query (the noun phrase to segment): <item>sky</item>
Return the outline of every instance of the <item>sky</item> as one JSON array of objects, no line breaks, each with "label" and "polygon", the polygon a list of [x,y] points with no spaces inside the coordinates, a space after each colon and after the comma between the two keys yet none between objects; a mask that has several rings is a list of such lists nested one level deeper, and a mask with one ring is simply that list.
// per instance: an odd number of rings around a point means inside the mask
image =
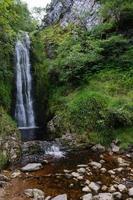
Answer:
[{"label": "sky", "polygon": [[22,0],[27,3],[30,10],[32,10],[33,7],[46,7],[47,4],[51,2],[51,0]]}]

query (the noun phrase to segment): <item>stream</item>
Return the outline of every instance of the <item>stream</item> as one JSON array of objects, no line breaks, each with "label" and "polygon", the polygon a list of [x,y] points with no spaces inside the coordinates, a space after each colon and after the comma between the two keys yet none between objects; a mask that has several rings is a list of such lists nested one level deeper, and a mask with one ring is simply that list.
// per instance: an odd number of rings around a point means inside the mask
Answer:
[{"label": "stream", "polygon": [[[8,171],[4,171],[4,174],[10,178],[10,184],[6,187],[6,191],[5,200],[27,200],[31,199],[24,194],[25,189],[31,189],[36,188],[41,190],[45,193],[45,197],[50,196],[52,198],[58,195],[63,194],[67,195],[68,200],[79,200],[86,194],[91,192],[94,195],[101,192],[108,192],[113,193],[117,191],[119,192],[118,185],[125,185],[126,189],[120,192],[122,195],[120,199],[125,200],[128,198],[128,188],[133,187],[133,164],[132,159],[129,154],[114,154],[112,155],[108,152],[101,153],[99,152],[95,152],[88,148],[82,149],[63,152],[59,154],[53,153],[60,150],[58,149],[54,149],[48,154],[43,154],[39,156],[42,160],[37,160],[37,155],[34,151],[32,155],[26,155],[30,157],[27,160],[25,155],[21,162]],[[43,168],[37,171],[31,172],[15,171],[20,169],[27,164],[36,161],[43,163]],[[87,188],[91,182],[93,182],[99,185],[98,193],[95,189],[87,190]],[[13,174],[18,173],[16,172],[20,172],[14,178]],[[28,143],[28,148],[30,146]],[[112,191],[110,190],[112,186]]]}]

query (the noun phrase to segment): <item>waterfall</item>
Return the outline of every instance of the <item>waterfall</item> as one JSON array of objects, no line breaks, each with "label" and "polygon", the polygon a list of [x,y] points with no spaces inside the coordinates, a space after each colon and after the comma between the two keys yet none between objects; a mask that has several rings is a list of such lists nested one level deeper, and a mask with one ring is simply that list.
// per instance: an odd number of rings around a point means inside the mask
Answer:
[{"label": "waterfall", "polygon": [[19,36],[17,41],[16,44],[15,50],[16,54],[16,69],[15,67],[16,75],[16,100],[15,113],[15,117],[19,127],[22,128],[31,128],[35,127],[35,119],[33,106],[32,89],[32,81],[31,68],[29,51],[30,49],[30,39],[28,33],[24,32],[22,32]]}]

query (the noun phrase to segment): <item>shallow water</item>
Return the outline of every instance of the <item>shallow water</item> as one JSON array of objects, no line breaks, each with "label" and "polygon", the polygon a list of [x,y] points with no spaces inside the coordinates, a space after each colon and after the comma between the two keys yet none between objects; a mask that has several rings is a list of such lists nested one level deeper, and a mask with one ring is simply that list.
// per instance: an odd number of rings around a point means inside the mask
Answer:
[{"label": "shallow water", "polygon": [[[104,186],[105,183],[108,187],[113,181],[113,180],[110,176],[110,175],[106,173],[104,174],[99,173],[99,171],[95,170],[92,169],[93,174],[91,176],[85,175],[84,180],[78,181],[74,181],[76,180],[66,178],[64,171],[64,169],[70,170],[73,172],[77,170],[77,165],[82,164],[88,164],[91,160],[95,161],[99,161],[100,159],[100,153],[96,153],[89,151],[91,150],[85,149],[87,150],[82,150],[69,152],[66,156],[59,159],[55,158],[54,159],[52,156],[46,157],[49,162],[48,164],[44,164],[44,168],[43,169],[36,172],[33,172],[28,174],[22,173],[22,175],[20,178],[16,178],[11,181],[11,185],[8,187],[7,192],[8,190],[8,195],[6,196],[6,200],[28,200],[22,192],[26,189],[33,188],[37,188],[42,190],[45,192],[46,196],[51,196],[53,197],[57,195],[66,193],[68,196],[68,200],[79,200],[81,196],[85,194],[82,190],[82,189],[81,185],[84,184],[85,180],[88,180],[96,182],[97,181],[101,181]],[[116,160],[117,156],[111,156],[107,154],[104,154],[104,160],[107,162],[103,165],[109,170],[118,167],[118,164]],[[124,177],[128,178],[129,174],[128,175],[128,171],[123,171],[120,175],[121,181],[123,177]],[[127,199],[126,198],[126,193],[123,198],[123,200]],[[73,186],[70,185],[73,184]],[[130,181],[130,176],[129,179]]]}]

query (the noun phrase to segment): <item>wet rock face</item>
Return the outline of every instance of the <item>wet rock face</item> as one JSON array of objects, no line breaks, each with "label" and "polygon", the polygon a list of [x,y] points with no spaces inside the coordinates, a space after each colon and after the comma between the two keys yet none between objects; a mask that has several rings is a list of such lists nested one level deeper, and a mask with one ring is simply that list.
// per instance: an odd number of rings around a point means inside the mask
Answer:
[{"label": "wet rock face", "polygon": [[53,0],[52,1],[48,9],[47,8],[47,13],[45,17],[44,18],[44,24],[42,25],[46,26],[57,23],[59,22],[62,27],[67,27],[68,25],[72,23],[80,25],[86,27],[87,29],[91,29],[91,28],[99,23],[100,23],[100,19],[98,15],[98,11],[100,7],[100,5],[95,1],[97,0],[55,0],[57,1]]}]

